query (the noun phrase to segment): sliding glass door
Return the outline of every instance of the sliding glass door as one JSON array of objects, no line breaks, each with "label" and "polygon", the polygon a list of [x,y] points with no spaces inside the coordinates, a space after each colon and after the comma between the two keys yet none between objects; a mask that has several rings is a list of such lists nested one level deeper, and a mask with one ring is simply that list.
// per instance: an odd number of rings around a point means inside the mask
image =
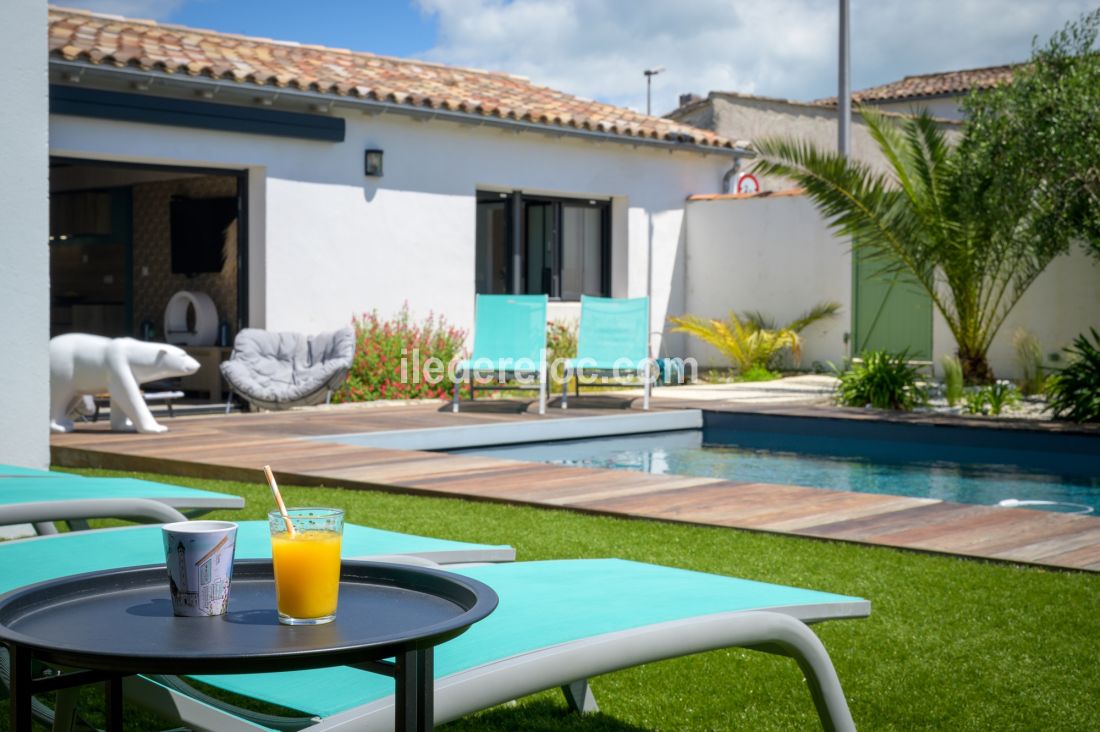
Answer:
[{"label": "sliding glass door", "polygon": [[524,240],[520,251],[524,262],[524,275],[522,284],[523,294],[543,294],[554,295],[557,287],[556,261],[558,232],[557,211],[551,201],[525,199],[522,203],[524,227]]},{"label": "sliding glass door", "polygon": [[604,295],[609,288],[605,287],[604,279],[608,269],[605,263],[605,210],[597,207],[563,203],[561,207],[562,234],[561,241],[561,264],[560,297],[564,300],[578,300],[582,294]]},{"label": "sliding glass door", "polygon": [[510,202],[507,197],[502,198],[492,195],[484,197],[484,201],[480,195],[477,206],[476,241],[476,292],[486,294],[501,294],[510,292],[511,270],[509,235],[511,220]]}]

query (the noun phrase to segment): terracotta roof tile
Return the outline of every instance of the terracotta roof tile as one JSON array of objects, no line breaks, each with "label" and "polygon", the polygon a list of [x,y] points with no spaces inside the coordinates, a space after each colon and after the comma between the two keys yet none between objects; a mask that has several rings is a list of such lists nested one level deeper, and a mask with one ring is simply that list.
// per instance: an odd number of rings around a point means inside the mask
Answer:
[{"label": "terracotta roof tile", "polygon": [[478,115],[525,121],[544,126],[597,130],[627,137],[642,137],[731,150],[735,142],[710,132],[638,112],[572,96],[505,73],[474,70],[316,46],[301,45],[129,19],[50,6],[49,11],[49,50],[51,58],[227,80],[244,85],[287,87],[430,109],[455,110]]},{"label": "terracotta roof tile", "polygon": [[[856,103],[898,101],[944,95],[965,94],[973,90],[987,89],[1011,81],[1013,71],[1019,64],[1014,64],[919,75],[907,76],[900,80],[886,84],[859,90],[852,93],[852,98]],[[836,105],[836,97],[820,100],[822,104]]]}]

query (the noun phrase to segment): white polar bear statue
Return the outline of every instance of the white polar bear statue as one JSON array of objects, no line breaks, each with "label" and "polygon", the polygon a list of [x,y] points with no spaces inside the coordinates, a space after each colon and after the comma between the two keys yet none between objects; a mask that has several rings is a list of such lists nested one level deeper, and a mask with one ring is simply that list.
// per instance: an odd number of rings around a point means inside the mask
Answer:
[{"label": "white polar bear statue", "polygon": [[168,428],[156,422],[142,396],[139,384],[165,378],[194,374],[201,365],[182,349],[168,344],[139,341],[131,338],[110,338],[86,334],[73,333],[52,338],[49,345],[51,402],[50,406],[51,432],[70,432],[74,427],[68,415],[86,396],[106,391],[110,393],[110,422],[112,430],[152,433],[166,432]]}]

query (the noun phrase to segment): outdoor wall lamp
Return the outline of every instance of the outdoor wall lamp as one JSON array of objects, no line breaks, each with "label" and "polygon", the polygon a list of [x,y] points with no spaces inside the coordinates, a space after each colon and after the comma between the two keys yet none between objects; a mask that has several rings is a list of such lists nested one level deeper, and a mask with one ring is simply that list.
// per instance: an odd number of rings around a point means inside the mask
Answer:
[{"label": "outdoor wall lamp", "polygon": [[383,177],[383,151],[379,149],[369,149],[365,151],[365,175],[373,177]]}]

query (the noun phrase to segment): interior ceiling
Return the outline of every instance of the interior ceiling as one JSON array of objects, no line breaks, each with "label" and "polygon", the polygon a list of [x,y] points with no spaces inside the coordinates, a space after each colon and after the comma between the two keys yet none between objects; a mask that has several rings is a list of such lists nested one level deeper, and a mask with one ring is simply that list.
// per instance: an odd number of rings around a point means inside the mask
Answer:
[{"label": "interior ceiling", "polygon": [[171,168],[137,168],[126,166],[113,166],[109,164],[83,164],[79,162],[50,158],[50,191],[54,192],[133,185],[139,183],[202,177],[208,174],[189,172]]}]

